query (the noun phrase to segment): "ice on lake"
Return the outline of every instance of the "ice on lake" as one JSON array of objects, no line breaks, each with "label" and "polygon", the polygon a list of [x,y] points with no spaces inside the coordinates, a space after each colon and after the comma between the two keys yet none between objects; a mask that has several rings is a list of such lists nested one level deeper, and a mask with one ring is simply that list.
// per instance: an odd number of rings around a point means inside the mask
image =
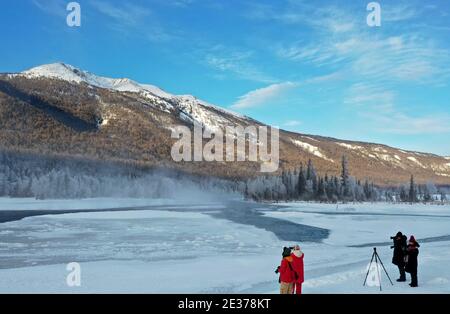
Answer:
[{"label": "ice on lake", "polygon": [[[281,248],[299,241],[281,241],[272,231],[218,217],[215,213],[226,210],[228,205],[215,204],[198,206],[173,205],[159,209],[128,211],[85,212],[55,215],[36,216],[0,224],[0,292],[51,292],[74,293],[82,292],[191,293],[229,292],[234,293],[276,293],[279,285],[274,270],[280,261]],[[329,236],[321,242],[300,242],[305,254],[305,293],[379,293],[379,288],[361,287],[372,252],[371,243],[380,243],[378,251],[392,279],[397,279],[397,270],[391,263],[390,236],[401,230],[418,238],[442,237],[438,240],[422,243],[419,259],[419,288],[415,289],[396,283],[391,287],[386,277],[382,278],[383,293],[405,293],[450,292],[450,272],[445,266],[450,260],[450,240],[444,237],[450,234],[450,206],[418,206],[383,204],[348,204],[338,206],[325,204],[291,203],[274,206],[256,205],[263,216],[330,230]],[[68,262],[79,262],[82,270],[82,287],[69,287],[66,283]],[[63,210],[64,200],[57,207]],[[137,206],[132,201],[129,206]],[[366,244],[370,246],[353,247]],[[27,209],[34,208],[29,204]]]}]

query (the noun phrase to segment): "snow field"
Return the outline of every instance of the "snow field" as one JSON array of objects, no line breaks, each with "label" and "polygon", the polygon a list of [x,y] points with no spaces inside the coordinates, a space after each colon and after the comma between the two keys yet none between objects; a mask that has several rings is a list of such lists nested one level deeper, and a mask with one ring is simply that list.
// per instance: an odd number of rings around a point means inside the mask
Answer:
[{"label": "snow field", "polygon": [[[272,232],[211,217],[208,213],[224,209],[219,206],[184,207],[183,211],[168,211],[162,210],[83,213],[30,217],[23,220],[0,224],[0,292],[95,293],[278,293],[278,276],[273,272],[280,261],[282,246],[295,244],[279,241]],[[413,234],[419,239],[449,235],[450,206],[438,206],[375,204],[348,204],[340,206],[324,204],[291,203],[280,206],[275,210],[262,204],[261,208],[265,215],[304,224],[330,229],[330,237],[321,243],[300,243],[305,255],[305,274],[304,293],[380,293],[378,287],[363,287],[362,285],[373,250],[371,243],[387,242],[377,246],[379,255],[394,283],[393,287],[382,272],[383,293],[450,293],[450,272],[447,266],[450,261],[450,240],[422,243],[419,259],[419,288],[413,289],[405,283],[397,283],[398,271],[391,261],[390,237],[400,230],[408,235]],[[78,261],[82,269],[82,287],[68,287],[65,281],[67,274],[66,263]]]}]

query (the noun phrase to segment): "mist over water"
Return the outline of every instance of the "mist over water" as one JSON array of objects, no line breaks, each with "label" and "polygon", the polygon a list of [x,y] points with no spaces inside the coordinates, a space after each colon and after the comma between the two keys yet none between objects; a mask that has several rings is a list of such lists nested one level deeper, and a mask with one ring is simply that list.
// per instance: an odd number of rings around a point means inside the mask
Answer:
[{"label": "mist over water", "polygon": [[5,197],[23,198],[30,197],[42,200],[47,199],[75,199],[98,198],[128,198],[169,199],[181,201],[187,204],[225,200],[238,197],[243,188],[233,182],[217,178],[196,176],[174,170],[158,168],[154,169],[144,169],[131,165],[116,164],[109,162],[95,162],[82,159],[54,158],[23,154],[5,153],[0,152],[0,197]]}]

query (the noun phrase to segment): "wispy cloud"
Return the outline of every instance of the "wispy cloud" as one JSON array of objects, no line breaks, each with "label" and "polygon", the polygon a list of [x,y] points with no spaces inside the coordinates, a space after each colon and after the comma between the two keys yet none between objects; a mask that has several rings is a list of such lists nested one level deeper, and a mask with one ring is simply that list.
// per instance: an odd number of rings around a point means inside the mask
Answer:
[{"label": "wispy cloud", "polygon": [[407,20],[411,19],[418,16],[420,12],[417,8],[412,6],[408,4],[400,3],[402,4],[393,5],[389,5],[383,6],[382,13],[382,17],[383,21],[391,22],[395,22]]},{"label": "wispy cloud", "polygon": [[289,82],[283,82],[270,85],[266,87],[254,90],[240,97],[236,103],[231,106],[231,108],[236,109],[245,109],[255,107],[270,102],[275,101],[284,95],[288,91],[297,86],[297,83]]},{"label": "wispy cloud", "polygon": [[[353,72],[348,74],[352,77],[358,77],[362,80],[387,80],[424,82],[429,84],[431,79],[435,82],[441,82],[447,80],[450,75],[450,54],[447,48],[443,48],[442,43],[437,42],[419,28],[410,29],[406,27],[410,20],[417,22],[426,9],[403,2],[389,3],[382,5],[382,21],[391,22],[389,27],[381,27],[375,32],[370,28],[364,25],[367,12],[363,9],[350,5],[344,8],[333,5],[318,7],[304,1],[287,1],[288,5],[283,8],[277,10],[270,5],[251,5],[252,10],[247,16],[252,19],[258,19],[287,24],[296,24],[308,27],[308,36],[302,36],[300,40],[293,40],[275,45],[276,54],[282,59],[320,67],[348,68]],[[393,32],[394,27],[401,30],[401,32]]]},{"label": "wispy cloud", "polygon": [[450,73],[450,54],[448,50],[436,47],[434,43],[419,35],[411,34],[406,34],[395,36],[379,37],[375,39],[361,34],[355,34],[347,38],[319,40],[315,43],[304,44],[300,43],[294,44],[287,47],[280,47],[277,52],[281,58],[303,63],[309,63],[319,67],[328,66],[337,66],[349,68],[353,73],[352,77],[356,76],[368,80],[381,79],[385,80],[426,82],[430,84],[430,78],[434,81],[446,80]]},{"label": "wispy cloud", "polygon": [[302,122],[297,120],[290,120],[285,122],[284,121],[283,126],[288,127],[294,127],[298,126],[302,124]]},{"label": "wispy cloud", "polygon": [[[349,5],[342,7],[331,5],[318,7],[307,1],[289,0],[283,7],[266,4],[252,4],[246,18],[301,27],[305,32],[286,41],[281,40],[273,44],[275,54],[283,60],[292,62],[293,66],[310,67],[335,71],[331,78],[341,77],[342,103],[351,107],[356,114],[367,121],[367,127],[373,130],[398,134],[444,133],[450,130],[450,119],[448,114],[440,112],[429,113],[411,112],[405,105],[404,97],[398,90],[398,86],[437,86],[448,85],[450,77],[450,53],[446,42],[439,41],[439,37],[430,36],[428,25],[420,27],[409,27],[413,23],[423,23],[421,17],[434,7],[414,5],[405,1],[382,4],[382,27],[377,29],[364,27],[366,15],[365,6]],[[445,31],[447,25],[438,25],[440,31]]]},{"label": "wispy cloud", "polygon": [[361,109],[364,111],[378,111],[382,110],[388,114],[392,112],[394,106],[396,95],[392,90],[389,90],[379,86],[368,83],[354,83],[348,90],[346,95],[344,99],[344,104],[352,106],[356,109]]},{"label": "wispy cloud", "polygon": [[368,83],[357,83],[350,88],[344,102],[352,107],[362,119],[364,119],[367,126],[381,133],[386,133],[407,135],[420,134],[438,134],[450,132],[450,116],[446,113],[439,113],[420,115],[408,113],[400,109],[396,104],[398,95],[394,91],[375,85]]},{"label": "wispy cloud", "polygon": [[156,42],[168,41],[174,37],[173,35],[168,33],[162,25],[158,21],[156,17],[148,7],[137,5],[129,2],[125,2],[120,4],[116,3],[113,4],[107,1],[101,0],[96,0],[89,3],[97,10],[97,11],[111,20],[110,27],[116,31],[129,35],[139,36],[139,37],[149,41]]},{"label": "wispy cloud", "polygon": [[131,26],[136,26],[138,25],[151,15],[151,11],[148,8],[135,5],[135,4],[124,2],[126,3],[118,5],[117,3],[113,4],[109,2],[105,1],[96,0],[90,4],[97,9],[101,13],[111,18],[117,23],[124,25]]},{"label": "wispy cloud", "polygon": [[244,109],[251,108],[266,104],[272,102],[281,100],[288,92],[296,88],[303,86],[323,83],[335,80],[339,80],[342,74],[343,73],[337,72],[333,72],[333,73],[309,78],[302,81],[288,81],[279,83],[275,83],[268,86],[251,91],[239,97],[237,101],[230,108],[237,109]]},{"label": "wispy cloud", "polygon": [[429,134],[445,134],[450,133],[450,116],[447,114],[433,114],[422,116],[414,116],[399,112],[392,113],[394,114],[372,113],[366,113],[362,115],[375,125],[375,129],[381,133],[386,133],[406,135]]},{"label": "wispy cloud", "polygon": [[260,70],[251,62],[252,52],[248,51],[230,51],[221,46],[216,46],[205,54],[204,59],[206,65],[224,74],[229,74],[235,77],[235,78],[247,80],[264,83],[273,83],[279,80]]},{"label": "wispy cloud", "polygon": [[344,33],[353,30],[356,26],[357,19],[348,14],[345,14],[339,7],[333,6],[324,6],[322,7],[302,1],[287,1],[288,5],[282,9],[278,6],[263,4],[255,2],[248,5],[248,11],[244,14],[247,18],[255,20],[260,20],[276,22],[291,25],[303,25],[317,30],[335,33]]},{"label": "wispy cloud", "polygon": [[60,17],[65,17],[67,14],[66,8],[67,2],[66,2],[62,0],[32,0],[32,2],[38,9],[47,14],[48,14]]},{"label": "wispy cloud", "polygon": [[336,71],[331,73],[317,76],[306,79],[301,83],[304,84],[317,84],[334,81],[339,80],[341,80],[344,74],[344,71]]},{"label": "wispy cloud", "polygon": [[190,6],[194,4],[195,0],[165,0],[165,2],[173,6],[178,7],[185,8]]}]

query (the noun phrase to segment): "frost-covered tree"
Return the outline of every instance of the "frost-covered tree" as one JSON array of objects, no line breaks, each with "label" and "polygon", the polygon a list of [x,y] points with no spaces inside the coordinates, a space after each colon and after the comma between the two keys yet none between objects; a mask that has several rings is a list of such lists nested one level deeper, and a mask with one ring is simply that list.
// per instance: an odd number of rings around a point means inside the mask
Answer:
[{"label": "frost-covered tree", "polygon": [[440,199],[443,204],[447,199],[446,195],[444,191],[441,191],[440,195]]},{"label": "frost-covered tree", "polygon": [[317,192],[316,199],[322,202],[324,202],[328,200],[327,194],[326,193],[325,180],[322,178],[319,179],[319,180]]},{"label": "frost-covered tree", "polygon": [[405,186],[402,185],[400,188],[400,190],[399,197],[401,202],[407,202],[409,198],[407,193],[406,190]]},{"label": "frost-covered tree", "polygon": [[[34,197],[39,199],[56,198],[70,199],[75,198],[100,197],[138,197],[175,198],[187,191],[197,192],[202,191],[215,192],[227,192],[234,193],[239,191],[243,193],[244,187],[229,181],[213,178],[197,177],[164,170],[149,170],[132,167],[125,165],[98,163],[86,160],[54,158],[13,153],[0,153],[0,196],[21,197]],[[281,191],[276,195],[281,195],[283,191],[281,186]],[[188,198],[189,193],[185,193]]]},{"label": "frost-covered tree", "polygon": [[306,173],[306,180],[312,180],[316,175],[315,169],[314,168],[313,163],[311,159],[308,160],[308,161]]},{"label": "frost-covered tree", "polygon": [[423,192],[423,196],[422,198],[424,202],[430,202],[434,199],[433,198],[429,190],[427,184],[425,187],[424,185]]},{"label": "frost-covered tree", "polygon": [[299,171],[298,186],[298,194],[301,200],[301,198],[303,198],[306,191],[306,179],[305,175],[302,164]]}]

